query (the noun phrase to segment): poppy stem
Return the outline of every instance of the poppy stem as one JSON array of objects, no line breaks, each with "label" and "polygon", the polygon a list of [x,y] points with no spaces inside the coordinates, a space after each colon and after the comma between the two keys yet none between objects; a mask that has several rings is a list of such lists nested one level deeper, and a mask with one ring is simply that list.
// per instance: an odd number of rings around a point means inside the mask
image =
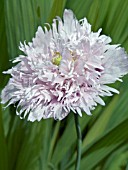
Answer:
[{"label": "poppy stem", "polygon": [[81,130],[79,122],[79,115],[78,114],[74,114],[75,123],[77,135],[77,158],[76,159],[75,170],[80,170],[80,164],[81,156],[81,152],[82,138]]}]

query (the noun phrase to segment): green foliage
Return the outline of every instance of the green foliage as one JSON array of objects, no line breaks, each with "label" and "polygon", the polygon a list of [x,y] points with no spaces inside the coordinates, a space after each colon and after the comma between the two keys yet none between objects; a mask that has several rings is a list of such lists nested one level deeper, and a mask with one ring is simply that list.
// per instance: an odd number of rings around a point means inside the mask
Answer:
[{"label": "green foliage", "polygon": [[[52,19],[57,15],[62,16],[64,8],[68,8],[72,9],[77,17],[80,18],[86,17],[92,25],[92,28],[95,32],[99,28],[103,28],[103,33],[104,33],[112,37],[114,43],[121,44],[128,51],[128,0],[68,0],[35,0],[1,0],[0,7],[0,43],[1,41],[0,49],[1,53],[0,60],[0,91],[4,86],[9,78],[7,76],[3,76],[2,71],[12,66],[8,59],[12,59],[19,55],[20,52],[18,48],[20,41],[31,41],[37,29],[38,25],[44,25],[45,22],[52,22]],[[69,115],[66,119],[60,122],[56,122],[51,119],[33,123],[22,120],[15,115],[15,110],[12,106],[11,108],[4,110],[0,104],[0,170],[45,170],[49,169],[54,170],[72,170],[74,169],[76,154],[76,131],[75,131],[73,115]],[[128,165],[128,106],[127,102],[128,90],[127,86],[128,82],[128,76],[125,76],[123,84],[118,83],[114,85],[120,90],[120,95],[115,95],[112,97],[106,98],[106,106],[104,107],[98,106],[91,117],[84,114],[80,121],[83,137],[81,170],[124,170]]]}]

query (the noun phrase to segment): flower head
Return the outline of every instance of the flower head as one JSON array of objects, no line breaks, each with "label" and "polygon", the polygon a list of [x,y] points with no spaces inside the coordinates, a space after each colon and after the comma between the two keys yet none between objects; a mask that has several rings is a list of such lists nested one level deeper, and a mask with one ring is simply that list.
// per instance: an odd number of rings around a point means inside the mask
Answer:
[{"label": "flower head", "polygon": [[82,111],[86,112],[87,115],[91,115],[90,111],[94,109],[97,104],[105,105],[105,104],[101,97],[106,96],[111,96],[112,92],[117,93],[119,92],[106,84],[114,83],[117,80],[121,81],[120,78],[128,72],[128,58],[123,48],[119,47],[119,45],[110,45],[111,39],[110,37],[104,35],[100,35],[101,29],[97,32],[92,32],[91,27],[86,18],[78,21],[71,10],[65,10],[63,16],[63,21],[58,17],[53,20],[52,27],[48,29],[45,26],[43,29],[39,26],[35,37],[31,43],[20,44],[20,50],[24,52],[24,55],[21,55],[14,60],[13,63],[17,63],[16,65],[4,73],[12,75],[7,85],[3,90],[1,95],[2,103],[8,102],[8,105],[17,103],[17,114],[21,116],[28,116],[28,120],[33,121],[52,117],[60,120],[64,118],[72,111],[82,116]]}]

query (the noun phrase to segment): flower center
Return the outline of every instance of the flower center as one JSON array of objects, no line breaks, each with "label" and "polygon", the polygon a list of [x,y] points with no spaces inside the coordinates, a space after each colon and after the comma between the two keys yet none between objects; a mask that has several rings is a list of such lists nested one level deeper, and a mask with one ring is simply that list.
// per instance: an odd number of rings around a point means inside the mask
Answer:
[{"label": "flower center", "polygon": [[52,59],[52,63],[55,65],[59,66],[62,59],[62,57],[59,52],[55,52]]}]

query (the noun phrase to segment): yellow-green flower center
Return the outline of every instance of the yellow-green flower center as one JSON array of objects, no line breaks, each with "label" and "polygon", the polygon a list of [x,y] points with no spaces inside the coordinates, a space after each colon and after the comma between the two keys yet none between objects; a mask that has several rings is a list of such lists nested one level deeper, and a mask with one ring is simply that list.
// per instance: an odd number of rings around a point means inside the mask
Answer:
[{"label": "yellow-green flower center", "polygon": [[52,63],[55,65],[59,66],[62,59],[62,57],[59,52],[57,52],[53,55],[55,56],[52,58]]}]

